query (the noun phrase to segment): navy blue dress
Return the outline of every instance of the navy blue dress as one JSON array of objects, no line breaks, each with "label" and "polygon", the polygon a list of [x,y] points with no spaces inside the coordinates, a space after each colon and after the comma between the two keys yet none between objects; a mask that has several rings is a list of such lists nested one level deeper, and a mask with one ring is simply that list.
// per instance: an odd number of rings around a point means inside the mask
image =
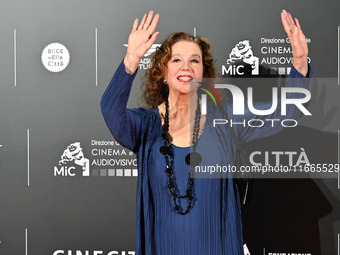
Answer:
[{"label": "navy blue dress", "polygon": [[[159,148],[163,145],[161,119],[157,107],[151,111],[143,108],[133,109],[126,108],[130,91],[135,74],[131,75],[125,72],[125,66],[121,63],[104,94],[101,103],[102,112],[105,120],[112,134],[120,144],[137,153],[138,169],[136,236],[136,255],[200,255],[234,255],[243,254],[242,226],[240,205],[238,193],[234,187],[232,178],[196,178],[193,191],[194,197],[193,207],[187,215],[180,215],[175,211],[172,196],[167,188],[168,180],[164,156],[159,152]],[[206,124],[197,146],[197,151],[203,155],[202,165],[234,165],[235,151],[235,146],[226,127],[218,127],[213,129],[212,125]],[[185,194],[190,169],[185,162],[185,157],[190,151],[190,147],[180,147],[174,146],[174,171],[177,187],[181,194]],[[261,128],[251,128],[238,125],[235,129],[237,136],[242,143],[272,135],[282,130],[282,125],[277,125],[273,128],[267,125]],[[293,66],[289,77],[298,79],[289,79],[286,86],[305,87],[309,84]],[[211,123],[213,118],[222,118],[220,112],[213,107],[208,107],[206,123]],[[285,118],[292,119],[298,116],[299,112],[294,106],[289,106]],[[232,103],[226,99],[227,113],[231,120],[238,121],[239,117],[231,115]],[[256,116],[256,118],[264,118],[280,119],[280,108],[270,116]],[[245,114],[248,119],[255,118],[249,111]],[[266,109],[271,108],[264,104],[256,107]],[[292,93],[291,98],[300,96]]]}]

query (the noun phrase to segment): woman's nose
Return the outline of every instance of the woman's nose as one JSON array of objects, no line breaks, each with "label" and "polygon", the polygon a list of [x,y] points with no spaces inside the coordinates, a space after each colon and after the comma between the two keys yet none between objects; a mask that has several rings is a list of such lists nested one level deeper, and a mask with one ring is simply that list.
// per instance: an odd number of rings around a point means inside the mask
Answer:
[{"label": "woman's nose", "polygon": [[185,61],[183,61],[182,70],[189,70],[190,68],[190,63],[189,63]]}]

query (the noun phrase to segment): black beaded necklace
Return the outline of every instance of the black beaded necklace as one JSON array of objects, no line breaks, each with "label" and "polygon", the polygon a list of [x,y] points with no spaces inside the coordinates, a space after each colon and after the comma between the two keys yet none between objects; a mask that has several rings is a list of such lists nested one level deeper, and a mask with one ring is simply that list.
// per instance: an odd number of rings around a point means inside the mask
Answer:
[{"label": "black beaded necklace", "polygon": [[[174,167],[174,160],[173,147],[170,141],[169,128],[169,104],[167,98],[165,103],[166,109],[162,135],[163,139],[164,145],[160,147],[160,152],[164,155],[166,163],[166,172],[168,175],[169,181],[168,186],[169,190],[172,195],[175,206],[175,210],[181,215],[185,215],[189,212],[192,207],[193,196],[193,192],[194,178],[193,180],[194,170],[193,172],[194,167],[200,164],[202,159],[201,155],[195,151],[196,149],[199,135],[201,114],[199,102],[199,97],[197,97],[197,106],[195,114],[195,119],[194,126],[192,143],[193,147],[193,151],[188,154],[185,159],[186,164],[191,168],[189,175],[188,182],[188,186],[185,195],[180,195],[176,189],[176,185],[174,181],[174,175],[173,171]],[[179,204],[177,203],[177,199],[188,199],[188,205],[185,211],[181,210]]]}]

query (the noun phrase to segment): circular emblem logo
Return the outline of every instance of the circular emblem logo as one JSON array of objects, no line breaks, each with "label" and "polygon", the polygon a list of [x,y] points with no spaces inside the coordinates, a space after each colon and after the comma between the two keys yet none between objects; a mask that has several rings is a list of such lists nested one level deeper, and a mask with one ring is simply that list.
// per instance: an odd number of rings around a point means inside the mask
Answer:
[{"label": "circular emblem logo", "polygon": [[70,60],[70,55],[68,50],[63,44],[54,42],[55,43],[51,43],[44,48],[42,52],[41,58],[43,66],[49,71],[52,72],[60,72],[64,70],[68,65]]}]

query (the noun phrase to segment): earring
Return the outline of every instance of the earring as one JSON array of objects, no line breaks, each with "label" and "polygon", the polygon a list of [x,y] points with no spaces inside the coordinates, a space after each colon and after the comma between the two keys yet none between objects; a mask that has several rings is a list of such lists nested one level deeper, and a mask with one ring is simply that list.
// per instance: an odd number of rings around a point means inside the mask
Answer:
[{"label": "earring", "polygon": [[163,79],[163,83],[166,84],[167,84],[167,83],[166,79]]}]

